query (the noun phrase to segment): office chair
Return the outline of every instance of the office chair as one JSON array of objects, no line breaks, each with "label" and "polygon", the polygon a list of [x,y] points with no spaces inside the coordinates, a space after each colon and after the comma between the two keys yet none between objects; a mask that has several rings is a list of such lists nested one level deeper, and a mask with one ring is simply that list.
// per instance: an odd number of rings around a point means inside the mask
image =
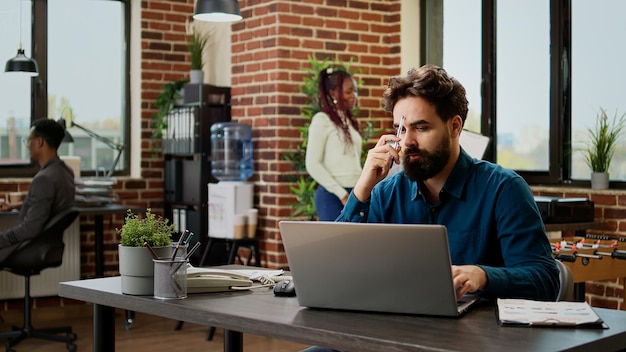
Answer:
[{"label": "office chair", "polygon": [[41,234],[32,240],[25,242],[7,258],[4,262],[0,263],[0,269],[11,272],[17,275],[24,276],[25,282],[24,307],[24,319],[22,329],[14,326],[12,331],[0,333],[0,339],[7,339],[6,352],[14,352],[13,347],[26,338],[31,337],[61,342],[65,342],[67,350],[71,352],[76,351],[76,345],[72,342],[76,340],[76,336],[72,331],[71,327],[65,327],[37,330],[32,327],[31,320],[31,311],[30,280],[31,276],[40,274],[43,269],[61,266],[64,248],[63,235],[65,230],[79,215],[78,209],[70,208],[55,216],[47,222]]},{"label": "office chair", "polygon": [[557,301],[572,301],[573,297],[574,280],[572,272],[570,268],[559,260],[555,260],[559,271],[560,287],[557,299]]}]

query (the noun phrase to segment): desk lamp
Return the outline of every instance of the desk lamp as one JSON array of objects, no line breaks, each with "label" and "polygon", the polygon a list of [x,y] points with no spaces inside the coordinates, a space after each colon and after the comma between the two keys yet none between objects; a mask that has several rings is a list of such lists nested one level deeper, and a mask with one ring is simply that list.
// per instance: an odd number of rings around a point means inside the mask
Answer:
[{"label": "desk lamp", "polygon": [[242,19],[239,4],[237,0],[197,0],[193,17],[196,20],[212,22],[234,22]]},{"label": "desk lamp", "polygon": [[[124,146],[109,139],[105,137],[101,136],[90,130],[76,123],[71,119],[69,128],[75,127],[83,131],[88,135],[93,138],[105,144],[112,149],[117,150],[117,155],[115,159],[106,176],[107,177],[112,177],[114,171],[124,150]],[[65,142],[74,142],[72,137],[67,130],[65,118],[61,118],[56,122],[62,126],[65,131],[65,136],[63,140]]]}]

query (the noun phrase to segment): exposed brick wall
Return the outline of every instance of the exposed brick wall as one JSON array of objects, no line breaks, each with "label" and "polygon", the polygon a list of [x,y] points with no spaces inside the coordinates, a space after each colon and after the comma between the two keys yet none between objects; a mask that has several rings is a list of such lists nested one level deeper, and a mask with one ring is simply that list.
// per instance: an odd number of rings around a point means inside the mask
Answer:
[{"label": "exposed brick wall", "polygon": [[289,162],[282,160],[282,156],[302,141],[296,126],[301,126],[307,121],[300,117],[300,108],[307,103],[305,95],[299,91],[304,73],[301,68],[308,66],[308,57],[339,59],[346,62],[352,59],[354,68],[361,71],[355,75],[364,82],[359,94],[360,118],[374,120],[376,128],[391,127],[391,121],[379,106],[388,76],[400,74],[400,1],[352,1],[318,0],[303,2],[284,0],[270,2],[242,0],[240,4],[244,20],[233,25],[232,46],[233,77],[232,82],[232,118],[252,125],[255,151],[255,174],[252,180],[255,185],[255,204],[260,210],[260,227],[262,234],[262,263],[270,267],[285,267],[287,263],[281,243],[277,222],[289,218],[292,212],[289,204],[295,202],[284,175],[294,171]]}]

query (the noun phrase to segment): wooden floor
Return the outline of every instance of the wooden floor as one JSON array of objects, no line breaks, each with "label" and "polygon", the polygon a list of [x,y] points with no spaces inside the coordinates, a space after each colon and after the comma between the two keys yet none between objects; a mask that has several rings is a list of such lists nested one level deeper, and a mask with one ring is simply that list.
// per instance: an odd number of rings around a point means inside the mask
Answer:
[{"label": "wooden floor", "polygon": [[[130,329],[125,329],[125,315],[123,310],[118,310],[115,321],[116,331],[116,351],[120,352],[151,351],[149,352],[223,351],[223,330],[218,328],[212,341],[206,341],[206,335],[209,327],[188,323],[184,323],[181,331],[175,331],[176,321],[144,314],[137,313]],[[79,352],[92,351],[92,305],[83,304],[63,308],[55,307],[38,308],[33,313],[33,324],[35,328],[71,325],[78,337],[76,341]],[[250,351],[287,352],[298,351],[309,346],[291,342],[273,339],[256,335],[244,334],[244,351]],[[28,339],[15,346],[16,352],[59,352],[66,351],[64,343],[45,341],[34,339]],[[11,325],[22,325],[22,312],[17,310],[0,313],[4,321],[0,326],[0,331],[11,331]],[[4,350],[5,340],[0,340],[0,350]]]}]

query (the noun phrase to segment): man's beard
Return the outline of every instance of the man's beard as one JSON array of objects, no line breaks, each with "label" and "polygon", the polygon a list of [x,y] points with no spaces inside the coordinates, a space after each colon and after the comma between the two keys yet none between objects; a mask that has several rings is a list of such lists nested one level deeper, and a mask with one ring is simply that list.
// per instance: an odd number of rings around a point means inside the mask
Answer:
[{"label": "man's beard", "polygon": [[[433,177],[439,173],[447,164],[450,158],[450,142],[449,138],[444,138],[440,149],[433,152],[429,152],[415,147],[411,147],[405,150],[405,156],[403,164],[404,172],[406,177],[413,181],[423,181]],[[417,155],[421,158],[411,161],[409,158],[410,155]]]}]

